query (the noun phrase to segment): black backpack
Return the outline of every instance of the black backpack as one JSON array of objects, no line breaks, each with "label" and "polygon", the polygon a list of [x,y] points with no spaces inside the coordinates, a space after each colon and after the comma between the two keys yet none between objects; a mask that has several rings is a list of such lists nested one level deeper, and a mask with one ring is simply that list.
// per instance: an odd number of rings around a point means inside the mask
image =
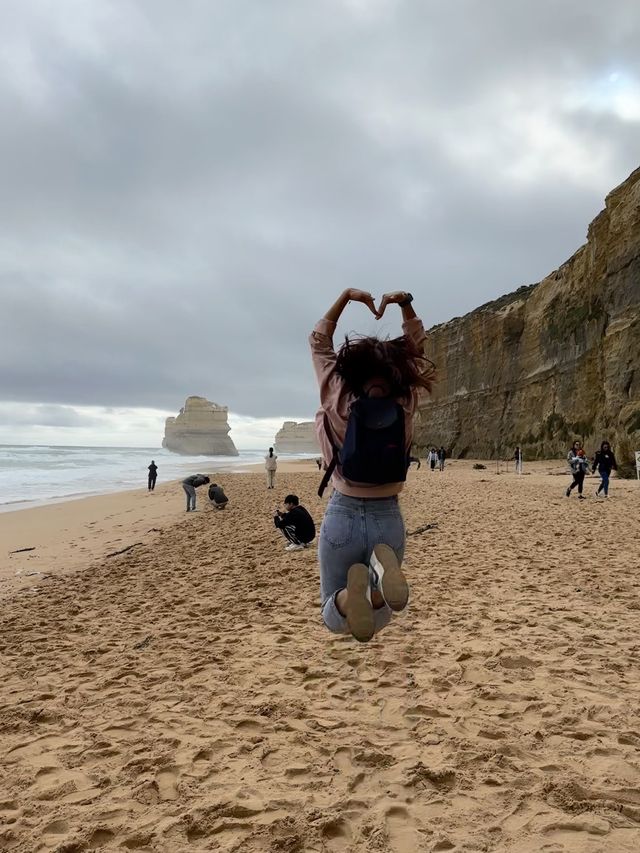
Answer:
[{"label": "black backpack", "polygon": [[322,496],[337,465],[340,465],[342,475],[352,482],[379,485],[405,481],[409,462],[409,455],[406,448],[405,415],[403,408],[394,400],[387,398],[373,398],[359,397],[351,404],[343,448],[338,448],[333,440],[328,418],[324,416],[325,430],[333,449],[333,457],[326,471],[317,494]]}]

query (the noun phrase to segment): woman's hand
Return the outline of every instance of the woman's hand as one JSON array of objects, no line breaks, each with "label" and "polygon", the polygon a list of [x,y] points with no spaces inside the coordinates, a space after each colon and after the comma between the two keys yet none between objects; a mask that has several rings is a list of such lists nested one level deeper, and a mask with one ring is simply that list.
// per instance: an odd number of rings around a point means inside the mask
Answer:
[{"label": "woman's hand", "polygon": [[389,293],[383,295],[377,314],[378,320],[382,317],[386,309],[389,304],[398,304],[404,301],[408,298],[408,293],[404,291],[398,291]]},{"label": "woman's hand", "polygon": [[347,289],[348,300],[356,302],[360,302],[367,306],[378,319],[379,315],[375,305],[373,297],[370,293],[356,289]]},{"label": "woman's hand", "polygon": [[324,318],[332,322],[338,322],[349,301],[360,302],[367,306],[377,319],[378,313],[371,293],[356,289],[346,289],[326,313]]}]

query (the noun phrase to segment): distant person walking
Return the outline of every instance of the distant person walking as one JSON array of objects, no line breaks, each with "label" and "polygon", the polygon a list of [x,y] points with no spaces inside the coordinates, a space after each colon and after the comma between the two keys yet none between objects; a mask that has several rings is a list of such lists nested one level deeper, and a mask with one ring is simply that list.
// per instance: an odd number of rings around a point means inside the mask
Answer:
[{"label": "distant person walking", "polygon": [[566,491],[566,496],[570,497],[573,489],[577,487],[579,499],[584,499],[583,490],[584,479],[589,467],[589,463],[582,447],[582,443],[576,439],[567,456],[567,460],[573,475],[573,481]]},{"label": "distant person walking", "polygon": [[608,441],[602,441],[600,450],[596,452],[593,463],[593,473],[599,473],[601,478],[601,482],[595,494],[597,498],[603,493],[605,498],[608,497],[610,475],[612,470],[617,470],[617,464],[614,453]]},{"label": "distant person walking", "polygon": [[265,467],[267,479],[267,488],[272,490],[275,486],[275,476],[277,468],[277,457],[274,453],[273,447],[270,447],[267,455],[265,458]]},{"label": "distant person walking", "polygon": [[284,498],[285,513],[276,506],[274,514],[274,525],[282,532],[289,544],[284,548],[288,551],[295,551],[304,549],[312,542],[316,534],[315,524],[307,509],[299,504],[299,498],[291,493]]},{"label": "distant person walking", "polygon": [[153,460],[152,460],[150,465],[148,467],[148,491],[152,491],[154,490],[157,478],[157,474],[158,468]]},{"label": "distant person walking", "polygon": [[197,488],[203,485],[209,484],[210,480],[208,476],[200,474],[196,474],[188,477],[181,482],[186,495],[187,501],[186,511],[196,511],[196,488]]},{"label": "distant person walking", "polygon": [[439,468],[440,471],[443,471],[445,466],[446,453],[445,449],[442,445],[437,452]]},{"label": "distant person walking", "polygon": [[521,447],[517,446],[514,453],[515,470],[517,474],[522,474],[522,454]]},{"label": "distant person walking", "polygon": [[320,459],[316,459],[315,461],[319,471],[322,469],[322,460]]},{"label": "distant person walking", "polygon": [[438,459],[438,454],[435,447],[432,447],[428,454],[427,458],[427,462],[429,463],[431,471],[435,470]]}]

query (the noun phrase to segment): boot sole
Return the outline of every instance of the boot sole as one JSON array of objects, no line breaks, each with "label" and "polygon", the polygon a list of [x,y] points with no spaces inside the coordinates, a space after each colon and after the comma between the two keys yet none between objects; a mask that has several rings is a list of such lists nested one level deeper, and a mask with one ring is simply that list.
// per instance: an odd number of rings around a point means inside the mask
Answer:
[{"label": "boot sole", "polygon": [[373,637],[375,629],[373,610],[366,594],[369,587],[369,571],[367,566],[363,564],[354,564],[349,569],[347,579],[347,591],[348,595],[347,606],[347,623],[354,638],[360,642],[367,642]]},{"label": "boot sole", "polygon": [[398,612],[403,610],[407,605],[409,598],[409,588],[395,553],[389,545],[379,544],[374,547],[373,552],[377,560],[382,564],[384,571],[381,582],[381,592],[385,601],[392,611]]}]

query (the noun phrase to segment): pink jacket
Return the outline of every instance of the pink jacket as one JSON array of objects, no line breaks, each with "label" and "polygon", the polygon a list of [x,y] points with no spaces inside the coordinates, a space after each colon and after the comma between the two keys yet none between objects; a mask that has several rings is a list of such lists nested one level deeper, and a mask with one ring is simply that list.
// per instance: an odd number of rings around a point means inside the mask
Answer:
[{"label": "pink jacket", "polygon": [[[355,397],[346,387],[342,378],[335,373],[336,355],[333,344],[333,336],[337,324],[323,318],[316,325],[309,339],[311,348],[313,364],[319,384],[321,407],[316,416],[316,430],[326,467],[333,458],[333,447],[325,431],[324,416],[328,418],[333,440],[340,447],[344,441],[350,407]],[[354,483],[343,478],[338,465],[331,476],[334,489],[345,495],[358,498],[375,498],[395,496],[402,490],[404,484],[400,482],[381,485]],[[414,390],[409,400],[397,400],[404,407],[406,430],[406,448],[410,450],[413,434],[413,417],[417,408],[418,392]],[[426,336],[421,319],[415,318],[403,323],[403,333],[411,338],[422,350]]]}]

